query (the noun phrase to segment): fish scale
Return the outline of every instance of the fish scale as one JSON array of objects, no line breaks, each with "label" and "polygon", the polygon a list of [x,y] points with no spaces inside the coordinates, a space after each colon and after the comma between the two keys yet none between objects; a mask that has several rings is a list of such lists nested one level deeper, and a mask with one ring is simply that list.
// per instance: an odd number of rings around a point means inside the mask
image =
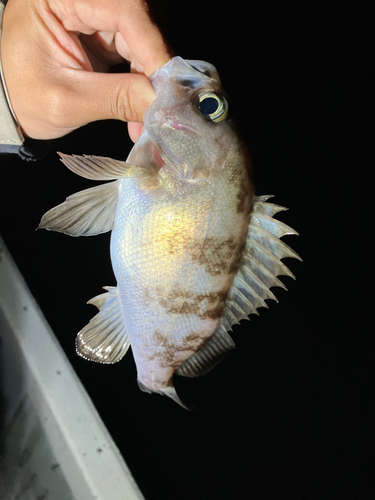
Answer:
[{"label": "fish scale", "polygon": [[[300,258],[293,250],[279,239],[287,234],[297,234],[293,229],[272,217],[285,208],[268,202],[269,196],[255,197],[249,155],[228,115],[228,102],[224,94],[217,71],[211,64],[201,61],[188,61],[175,57],[150,77],[157,97],[144,116],[145,129],[125,162],[108,158],[61,155],[63,163],[75,173],[92,180],[107,180],[111,182],[75,194],[43,216],[40,227],[76,236],[97,234],[111,230],[111,258],[117,285],[89,301],[100,311],[77,335],[76,346],[78,354],[89,360],[105,363],[114,363],[120,360],[131,346],[137,369],[139,387],[144,391],[167,395],[183,406],[173,386],[173,373],[192,378],[207,373],[225,354],[235,347],[229,333],[234,325],[267,305],[266,300],[278,300],[269,289],[274,286],[286,287],[276,276],[282,274],[294,277],[280,259],[285,257]],[[204,103],[205,99],[210,99],[208,107]]]},{"label": "fish scale", "polygon": [[[166,226],[167,231],[172,234],[171,242],[167,237],[159,219],[171,213],[173,202],[168,194],[155,192],[153,197],[149,196],[146,203],[130,203],[131,199],[142,197],[142,192],[131,187],[122,189],[118,204],[119,217],[115,219],[115,228],[112,235],[112,258],[115,274],[122,277],[118,282],[119,289],[124,291],[121,295],[124,314],[129,319],[131,343],[135,349],[135,356],[138,360],[138,367],[142,362],[142,355],[137,353],[139,349],[145,350],[144,346],[149,340],[149,332],[158,329],[162,332],[164,337],[169,337],[169,342],[176,344],[175,338],[179,339],[187,331],[192,331],[194,321],[189,316],[179,318],[178,313],[172,314],[170,310],[174,304],[176,310],[182,305],[183,297],[178,297],[171,303],[176,286],[185,294],[192,285],[196,264],[186,259],[187,249],[186,237],[181,239],[183,244],[179,245],[179,233],[188,234],[191,240],[203,240],[206,225],[190,227],[185,221],[191,217],[194,210],[194,203],[188,197],[182,207],[176,204],[174,221],[184,215],[186,220],[174,225],[169,222]],[[149,299],[153,298],[153,310],[150,311],[150,299],[145,303],[143,290],[147,290]],[[128,222],[136,216],[139,222],[136,226]],[[117,250],[121,243],[125,241],[123,254]],[[120,267],[130,269],[130,274],[121,272]],[[135,210],[124,210],[121,202]],[[163,297],[171,296],[163,308]],[[165,191],[162,183],[158,190]],[[138,277],[135,281],[131,278],[134,274]],[[177,275],[174,271],[179,268],[180,272]],[[179,198],[180,205],[185,200]],[[168,243],[175,243],[172,247]],[[160,203],[161,198],[165,203]]]}]

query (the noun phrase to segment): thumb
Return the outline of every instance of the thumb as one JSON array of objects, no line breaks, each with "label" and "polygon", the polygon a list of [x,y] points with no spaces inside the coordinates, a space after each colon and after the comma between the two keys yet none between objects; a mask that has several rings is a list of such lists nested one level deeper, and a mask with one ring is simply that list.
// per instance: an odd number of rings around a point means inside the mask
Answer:
[{"label": "thumb", "polygon": [[116,119],[124,121],[142,122],[144,113],[148,106],[152,103],[155,98],[155,92],[148,78],[140,74],[116,74],[98,73],[82,71],[77,71],[71,87],[72,95],[69,100],[72,114],[81,123],[77,123],[75,128],[93,121],[108,119]]}]

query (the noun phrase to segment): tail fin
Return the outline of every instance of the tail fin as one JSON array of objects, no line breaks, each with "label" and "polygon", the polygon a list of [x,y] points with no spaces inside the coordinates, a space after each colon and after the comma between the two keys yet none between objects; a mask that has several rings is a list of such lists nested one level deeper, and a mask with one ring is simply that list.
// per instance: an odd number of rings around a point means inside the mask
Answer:
[{"label": "tail fin", "polygon": [[138,385],[140,389],[144,392],[151,393],[156,393],[161,395],[170,397],[172,399],[182,407],[187,410],[190,411],[190,409],[185,405],[182,402],[173,386],[167,387],[161,389],[155,390],[151,389],[141,382],[139,378],[138,379]]}]

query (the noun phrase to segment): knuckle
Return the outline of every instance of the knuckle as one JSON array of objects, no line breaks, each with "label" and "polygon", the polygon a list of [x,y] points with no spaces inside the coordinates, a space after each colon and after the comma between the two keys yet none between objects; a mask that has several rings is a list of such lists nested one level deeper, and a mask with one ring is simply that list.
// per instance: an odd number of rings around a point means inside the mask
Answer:
[{"label": "knuckle", "polygon": [[119,83],[116,87],[111,97],[110,107],[113,117],[120,120],[127,121],[131,121],[134,117],[134,104],[128,89],[126,85]]}]

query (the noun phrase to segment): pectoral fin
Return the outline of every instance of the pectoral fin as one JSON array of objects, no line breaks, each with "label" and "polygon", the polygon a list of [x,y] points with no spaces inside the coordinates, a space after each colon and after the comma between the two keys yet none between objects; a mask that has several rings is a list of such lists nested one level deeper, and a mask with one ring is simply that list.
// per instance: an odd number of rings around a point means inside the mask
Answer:
[{"label": "pectoral fin", "polygon": [[133,165],[126,162],[105,157],[68,155],[58,153],[64,165],[76,174],[87,179],[94,180],[111,180],[131,177],[136,180],[141,187],[149,187],[157,183],[157,167],[150,163],[145,164],[145,166]]},{"label": "pectoral fin", "polygon": [[120,184],[120,179],[127,178],[132,178],[140,188],[152,188],[158,184],[157,169],[154,165],[135,166],[125,162],[104,157],[88,156],[70,156],[59,153],[62,162],[74,173],[90,180],[116,180],[112,182],[76,193],[67,198],[65,202],[47,212],[43,217],[40,223],[39,228],[57,231],[73,236],[89,236],[103,233],[112,230],[114,222]]},{"label": "pectoral fin", "polygon": [[97,306],[100,311],[78,334],[76,340],[76,350],[79,355],[85,359],[102,363],[112,364],[120,361],[127,351],[130,345],[130,341],[123,316],[121,306],[116,287],[105,287],[108,292],[95,297],[87,303]]},{"label": "pectoral fin", "polygon": [[68,197],[65,202],[49,210],[41,219],[38,229],[41,228],[61,232],[73,236],[90,236],[100,234],[112,230],[114,222],[119,190],[119,181],[114,181],[76,193]]}]

